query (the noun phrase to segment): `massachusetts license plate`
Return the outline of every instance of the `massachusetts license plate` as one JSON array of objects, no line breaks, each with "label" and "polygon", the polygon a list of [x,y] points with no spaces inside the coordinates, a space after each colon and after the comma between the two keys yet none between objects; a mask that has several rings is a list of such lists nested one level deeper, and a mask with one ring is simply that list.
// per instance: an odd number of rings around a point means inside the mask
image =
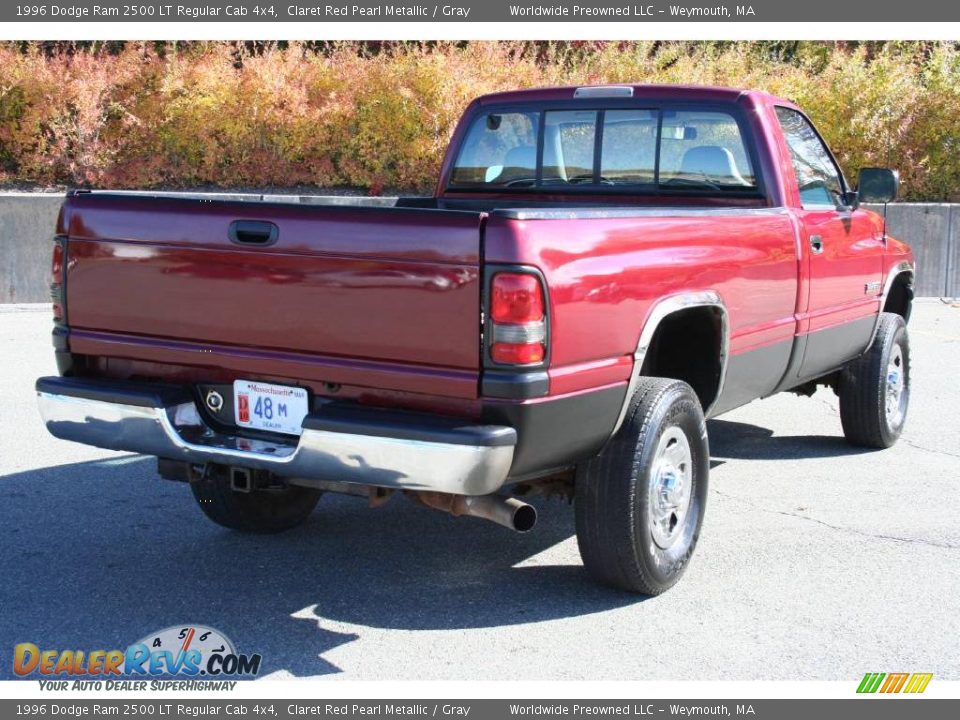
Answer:
[{"label": "massachusetts license plate", "polygon": [[309,410],[307,390],[301,388],[249,381],[237,380],[234,384],[234,414],[236,423],[244,427],[295,435],[302,434],[302,423]]}]

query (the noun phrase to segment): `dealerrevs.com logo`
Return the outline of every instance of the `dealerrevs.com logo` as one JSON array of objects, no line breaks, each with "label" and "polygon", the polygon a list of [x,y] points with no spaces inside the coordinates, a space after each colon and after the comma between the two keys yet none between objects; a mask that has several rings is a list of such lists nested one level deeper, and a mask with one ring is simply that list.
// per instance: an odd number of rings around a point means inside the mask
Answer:
[{"label": "dealerrevs.com logo", "polygon": [[[46,689],[145,689],[148,680],[173,677],[196,680],[196,689],[220,689],[212,687],[217,681],[255,676],[260,672],[261,654],[239,654],[232,641],[218,630],[198,625],[170,626],[122,649],[43,649],[33,643],[18,643],[14,649],[13,670],[18,677],[40,679]],[[166,686],[154,683],[150,689],[161,689]],[[67,678],[58,682],[48,682],[54,679]]]}]

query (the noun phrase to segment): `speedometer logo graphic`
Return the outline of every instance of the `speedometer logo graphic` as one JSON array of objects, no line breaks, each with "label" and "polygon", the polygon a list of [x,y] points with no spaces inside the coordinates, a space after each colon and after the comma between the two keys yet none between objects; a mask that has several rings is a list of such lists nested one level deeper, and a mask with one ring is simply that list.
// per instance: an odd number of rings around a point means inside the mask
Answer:
[{"label": "speedometer logo graphic", "polygon": [[141,639],[137,644],[146,645],[151,652],[166,651],[187,653],[192,650],[199,651],[202,657],[207,658],[210,654],[217,653],[224,655],[236,655],[233,643],[222,633],[215,629],[200,625],[190,626],[172,626]]},{"label": "speedometer logo graphic", "polygon": [[185,624],[170,627],[148,635],[126,650],[124,671],[126,675],[174,675],[196,677],[203,676],[214,677],[222,675],[257,675],[262,657],[258,654],[244,655],[237,653],[233,642],[217,629],[206,626]]}]

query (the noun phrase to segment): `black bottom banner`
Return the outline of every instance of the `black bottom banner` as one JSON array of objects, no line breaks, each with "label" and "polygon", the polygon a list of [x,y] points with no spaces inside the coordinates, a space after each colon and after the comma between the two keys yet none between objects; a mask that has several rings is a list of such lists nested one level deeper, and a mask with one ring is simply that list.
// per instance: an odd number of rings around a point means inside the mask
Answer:
[{"label": "black bottom banner", "polygon": [[186,701],[158,700],[76,700],[0,701],[0,717],[78,718],[121,717],[178,719],[183,718],[320,718],[346,720],[373,718],[469,718],[473,720],[506,720],[512,718],[638,718],[698,717],[747,718],[754,720],[854,720],[861,718],[872,720],[921,720],[960,717],[960,700],[895,697],[813,700],[764,699],[760,700],[582,700],[406,700],[376,701],[348,700],[316,701],[221,699]]}]

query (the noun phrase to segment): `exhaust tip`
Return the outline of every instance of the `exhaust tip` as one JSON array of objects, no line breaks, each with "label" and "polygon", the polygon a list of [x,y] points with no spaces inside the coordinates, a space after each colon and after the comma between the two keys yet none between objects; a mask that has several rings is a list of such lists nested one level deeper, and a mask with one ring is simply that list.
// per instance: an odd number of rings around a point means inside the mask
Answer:
[{"label": "exhaust tip", "polygon": [[537,521],[537,512],[535,508],[528,504],[523,504],[514,511],[513,518],[513,526],[514,530],[520,533],[526,533],[533,529]]},{"label": "exhaust tip", "polygon": [[533,529],[537,521],[537,512],[534,507],[514,497],[507,497],[496,494],[469,496],[423,491],[419,492],[410,492],[409,495],[428,507],[448,512],[455,516],[469,516],[484,519],[520,533],[526,533]]}]

